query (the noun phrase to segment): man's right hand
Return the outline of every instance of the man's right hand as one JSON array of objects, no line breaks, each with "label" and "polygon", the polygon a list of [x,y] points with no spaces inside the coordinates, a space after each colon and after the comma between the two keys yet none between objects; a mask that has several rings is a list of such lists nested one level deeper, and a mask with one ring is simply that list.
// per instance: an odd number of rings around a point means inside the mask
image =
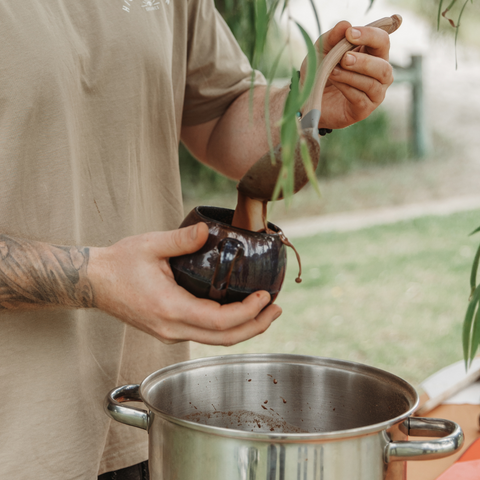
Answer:
[{"label": "man's right hand", "polygon": [[87,274],[93,288],[95,306],[125,322],[157,338],[164,343],[173,343],[188,340],[215,345],[232,345],[246,340],[264,332],[281,313],[281,308],[277,305],[266,306],[270,300],[270,295],[264,291],[255,292],[241,302],[224,305],[205,299],[198,299],[176,284],[168,261],[169,257],[192,253],[200,249],[208,238],[208,227],[202,223],[193,226],[166,232],[155,232],[126,238],[109,247],[91,248]]}]

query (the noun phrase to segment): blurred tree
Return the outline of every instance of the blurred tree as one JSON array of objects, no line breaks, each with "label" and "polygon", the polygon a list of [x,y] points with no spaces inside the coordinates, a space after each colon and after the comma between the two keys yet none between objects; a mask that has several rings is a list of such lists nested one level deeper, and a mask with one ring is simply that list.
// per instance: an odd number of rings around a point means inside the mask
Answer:
[{"label": "blurred tree", "polygon": [[216,7],[228,25],[248,59],[252,62],[254,54],[255,44],[255,0],[215,0]]},{"label": "blurred tree", "polygon": [[[258,0],[215,0],[215,5],[234,35],[243,51],[252,64],[255,53],[256,27],[255,29],[255,2]],[[180,145],[179,155],[181,174],[182,172],[182,184],[189,186],[183,191],[195,195],[200,195],[207,190],[211,189],[218,190],[225,190],[229,189],[234,191],[235,183],[219,174],[196,160],[183,145]]]}]

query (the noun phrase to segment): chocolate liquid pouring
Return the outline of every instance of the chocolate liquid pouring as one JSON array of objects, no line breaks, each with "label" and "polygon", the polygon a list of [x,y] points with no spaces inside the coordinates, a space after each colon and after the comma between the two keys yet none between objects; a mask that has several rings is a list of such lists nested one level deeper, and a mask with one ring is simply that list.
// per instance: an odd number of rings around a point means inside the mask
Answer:
[{"label": "chocolate liquid pouring", "polygon": [[302,272],[301,259],[297,250],[284,234],[281,230],[276,232],[268,228],[267,215],[267,201],[261,201],[250,198],[238,191],[237,203],[232,222],[232,226],[256,232],[272,234],[278,234],[280,239],[284,245],[293,249],[295,253],[299,267],[299,272],[295,281],[298,283],[302,282],[301,276]]}]

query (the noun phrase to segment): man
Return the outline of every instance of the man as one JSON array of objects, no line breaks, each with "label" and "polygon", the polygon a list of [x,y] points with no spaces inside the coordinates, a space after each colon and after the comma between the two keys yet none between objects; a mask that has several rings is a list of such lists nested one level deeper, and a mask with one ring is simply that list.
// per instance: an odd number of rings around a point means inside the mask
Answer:
[{"label": "man", "polygon": [[[252,123],[249,110],[251,68],[210,0],[134,0],[17,2],[0,0],[0,179],[0,377],[3,387],[0,439],[0,477],[21,480],[93,479],[108,471],[106,478],[132,478],[126,469],[147,459],[147,434],[110,421],[101,409],[106,392],[119,384],[136,383],[155,370],[188,358],[188,340],[217,345],[232,345],[264,332],[281,313],[279,305],[270,305],[267,292],[256,292],[241,303],[221,306],[212,301],[196,299],[174,283],[167,258],[198,250],[207,239],[206,225],[176,230],[183,217],[177,153],[180,140],[204,163],[238,180],[253,162],[268,150],[264,114],[265,81],[256,74]],[[327,51],[346,35],[351,43],[367,46],[346,55],[334,72],[326,91],[319,127],[342,128],[366,117],[379,105],[393,79],[388,61],[389,41],[387,33],[373,28],[352,28],[344,21],[324,36],[323,49]],[[270,98],[272,125],[280,118],[288,88],[274,90]],[[274,128],[274,143],[280,134]]]}]

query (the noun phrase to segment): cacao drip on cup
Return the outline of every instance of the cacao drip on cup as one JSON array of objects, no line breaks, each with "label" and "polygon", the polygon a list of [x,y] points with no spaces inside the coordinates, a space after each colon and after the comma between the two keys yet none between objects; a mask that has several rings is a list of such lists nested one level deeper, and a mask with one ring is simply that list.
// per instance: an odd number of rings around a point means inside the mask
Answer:
[{"label": "cacao drip on cup", "polygon": [[280,239],[284,245],[293,249],[295,253],[299,267],[299,272],[295,281],[298,283],[302,282],[301,276],[302,270],[300,254],[280,229],[278,232],[269,229],[267,219],[267,201],[261,201],[250,198],[238,191],[237,203],[232,222],[232,226],[255,232],[273,234],[278,234]]}]

